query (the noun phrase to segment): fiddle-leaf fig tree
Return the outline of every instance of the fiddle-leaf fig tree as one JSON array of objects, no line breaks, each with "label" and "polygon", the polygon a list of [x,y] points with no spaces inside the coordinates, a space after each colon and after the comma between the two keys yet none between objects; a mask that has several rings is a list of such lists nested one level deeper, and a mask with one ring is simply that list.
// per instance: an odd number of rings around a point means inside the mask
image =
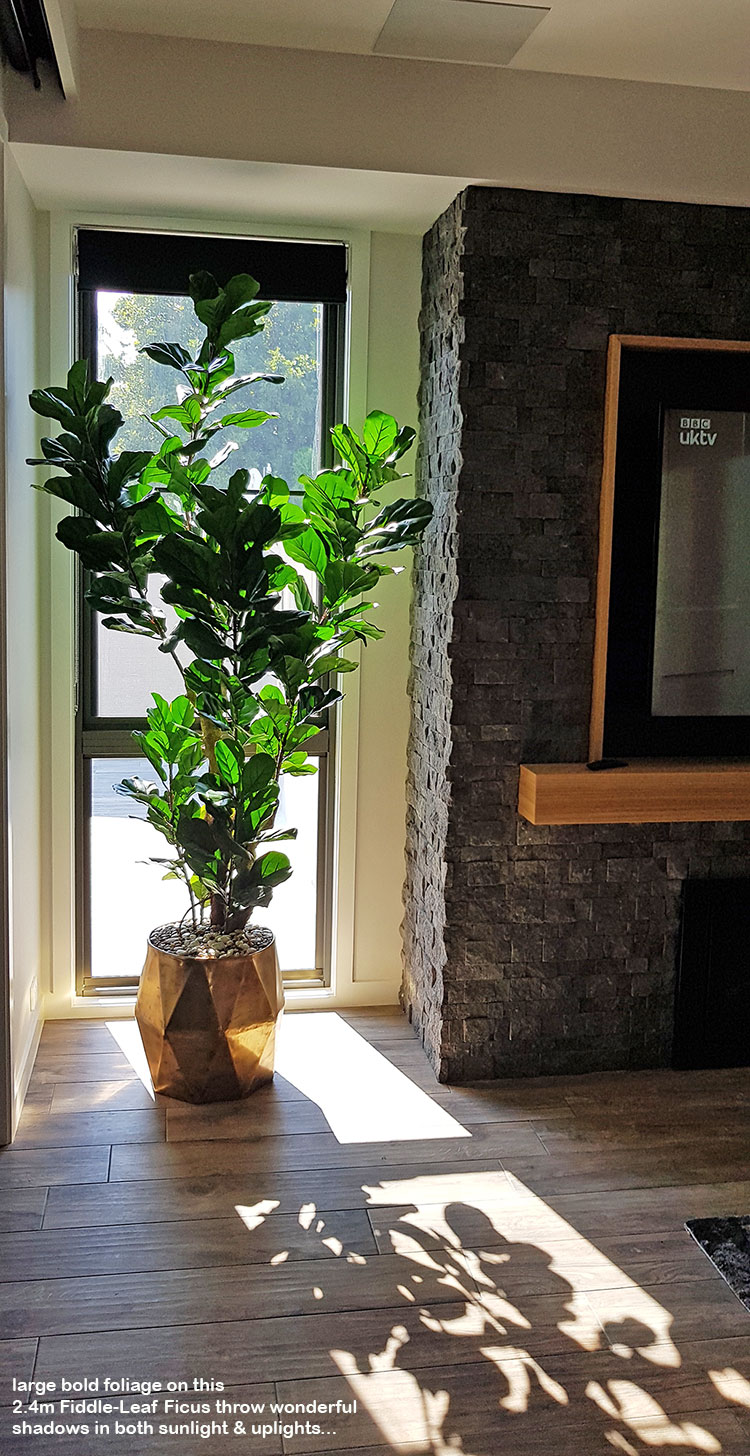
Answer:
[{"label": "fiddle-leaf fig tree", "polygon": [[206,917],[218,931],[236,932],[291,873],[290,861],[276,843],[296,837],[296,829],[276,826],[281,777],[316,772],[305,745],[319,730],[323,714],[342,697],[338,679],[358,666],[346,649],[384,635],[371,619],[373,588],[396,569],[383,558],[419,541],[432,512],[424,499],[379,500],[381,491],[400,478],[399,462],[414,440],[414,431],[378,410],[369,415],[359,436],[345,423],[331,431],[340,464],[299,479],[295,503],[285,480],[239,468],[227,479],[221,467],[237,447],[236,435],[275,417],[233,399],[260,380],[282,384],[277,374],[237,374],[232,345],[261,331],[272,304],[258,300],[259,285],[247,275],[234,276],[223,288],[206,272],[190,278],[190,297],[205,334],[194,356],[179,343],[159,340],[142,351],[170,372],[176,393],[148,417],[156,435],[154,452],[117,449],[122,415],[107,401],[112,381],[91,380],[86,361],[75,362],[63,387],[34,391],[31,408],[63,428],[41,442],[41,459],[28,462],[54,471],[39,488],[75,509],[56,527],[59,540],[77,555],[86,573],[85,598],[107,628],[149,637],[177,664],[185,689],[171,704],[155,693],[145,729],[133,736],[155,779],[127,778],[117,788],[145,809],[147,821],[167,840],[168,852],[154,862],[185,883],[194,927]]}]

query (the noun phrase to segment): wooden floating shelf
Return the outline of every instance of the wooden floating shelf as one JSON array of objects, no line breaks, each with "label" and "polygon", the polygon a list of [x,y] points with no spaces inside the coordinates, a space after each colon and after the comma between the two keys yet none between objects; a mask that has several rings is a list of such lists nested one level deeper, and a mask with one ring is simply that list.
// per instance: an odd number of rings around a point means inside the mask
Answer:
[{"label": "wooden floating shelf", "polygon": [[583,764],[521,765],[520,773],[518,811],[528,822],[537,825],[644,823],[750,820],[750,762],[702,762],[634,760],[624,768],[592,771]]}]

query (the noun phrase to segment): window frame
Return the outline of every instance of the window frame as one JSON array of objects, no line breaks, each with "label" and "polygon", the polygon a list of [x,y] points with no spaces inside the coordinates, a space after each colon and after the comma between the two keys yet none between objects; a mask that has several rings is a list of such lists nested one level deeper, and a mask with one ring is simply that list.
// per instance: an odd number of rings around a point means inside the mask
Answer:
[{"label": "window frame", "polygon": [[[77,565],[74,578],[76,679],[74,713],[74,768],[73,773],[75,994],[82,998],[105,995],[133,997],[139,977],[93,976],[91,972],[90,820],[92,779],[87,765],[94,759],[138,756],[131,733],[146,726],[146,719],[102,717],[92,711],[95,695],[95,661],[93,615],[84,598],[84,571]],[[284,983],[300,991],[326,988],[331,986],[334,918],[334,848],[337,816],[335,763],[337,758],[338,712],[330,712],[327,725],[307,746],[307,752],[319,759],[318,858],[315,969],[285,970]],[[347,367],[347,302],[322,302],[323,314],[321,371],[321,467],[334,463],[329,428],[345,414]],[[94,374],[97,360],[96,296],[99,289],[80,290],[74,278],[74,331],[77,357],[88,357]],[[145,247],[157,245],[160,238],[184,236],[165,232],[140,232]],[[202,234],[207,245],[223,236]],[[120,233],[127,230],[114,226],[97,230]],[[74,254],[77,258],[77,226],[74,230]]]}]

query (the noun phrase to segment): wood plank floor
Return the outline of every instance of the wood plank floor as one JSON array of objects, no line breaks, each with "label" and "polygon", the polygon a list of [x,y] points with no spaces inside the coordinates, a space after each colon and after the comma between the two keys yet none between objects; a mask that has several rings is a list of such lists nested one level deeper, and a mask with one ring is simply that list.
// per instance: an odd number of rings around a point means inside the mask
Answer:
[{"label": "wood plank floor", "polygon": [[[291,1017],[295,1051],[310,1053],[296,1085],[293,1056],[273,1085],[243,1103],[196,1108],[153,1096],[128,1049],[129,1029],[91,1022],[46,1024],[16,1145],[0,1152],[0,1451],[6,1456],[32,1450],[43,1456],[196,1456],[196,1452],[358,1456],[643,1456],[647,1453],[750,1455],[750,1316],[683,1228],[688,1217],[750,1212],[750,1070],[554,1078],[462,1088],[439,1088],[404,1019],[394,1010],[368,1010],[326,1020],[326,1048],[338,1024],[356,1053],[343,1092],[323,1057],[316,1084],[316,1048],[324,1022],[314,1015]],[[100,1382],[84,1399],[111,1399],[115,1412],[71,1412],[62,1405],[61,1380]],[[56,1382],[43,1411],[13,1414],[14,1381]],[[134,1410],[146,1394],[103,1392],[106,1380],[162,1381],[156,1412]],[[357,1139],[357,1106],[366,1111],[367,1136]],[[12,1432],[23,1419],[42,1434]],[[165,1398],[190,1408],[164,1413]],[[69,1428],[89,1421],[90,1435]]]}]

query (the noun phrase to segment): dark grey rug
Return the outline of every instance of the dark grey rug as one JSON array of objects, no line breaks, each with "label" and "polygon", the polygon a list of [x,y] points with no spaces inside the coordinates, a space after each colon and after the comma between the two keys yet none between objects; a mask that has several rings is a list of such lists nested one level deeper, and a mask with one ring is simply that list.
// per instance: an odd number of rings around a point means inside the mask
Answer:
[{"label": "dark grey rug", "polygon": [[716,1218],[703,1218],[688,1220],[685,1226],[729,1285],[733,1292],[750,1312],[750,1216]]}]

